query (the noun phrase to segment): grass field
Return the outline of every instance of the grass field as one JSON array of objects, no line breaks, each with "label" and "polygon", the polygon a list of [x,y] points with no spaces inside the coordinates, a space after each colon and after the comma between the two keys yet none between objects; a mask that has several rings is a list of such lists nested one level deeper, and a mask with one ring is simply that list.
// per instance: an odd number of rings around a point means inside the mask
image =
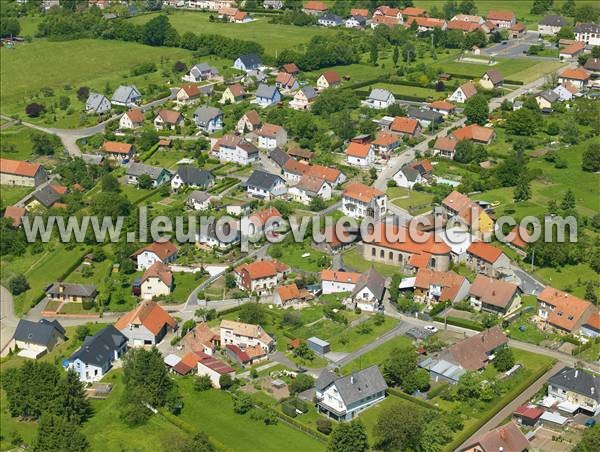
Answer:
[{"label": "grass field", "polygon": [[[330,342],[332,351],[337,352],[349,352],[358,349],[367,344],[391,329],[398,323],[398,321],[389,317],[386,317],[383,323],[377,326],[371,318],[359,326],[347,329],[345,332],[336,337]],[[367,324],[372,330],[368,333],[361,333],[361,326]],[[342,338],[346,339],[347,341],[344,345]]]},{"label": "grass field", "polygon": [[[269,24],[269,18],[259,17],[253,22],[242,24],[232,24],[217,22],[210,22],[208,13],[189,11],[179,11],[169,15],[169,22],[177,29],[180,34],[187,32],[217,34],[232,38],[255,41],[262,45],[267,53],[273,55],[285,49],[303,50],[306,44],[313,36],[322,35],[334,35],[337,31],[320,27],[311,27],[309,32],[306,27],[298,27],[291,25]],[[141,25],[156,16],[152,14],[138,16],[130,20]]]},{"label": "grass field", "polygon": [[[0,155],[4,158],[19,160],[27,160],[31,158],[33,147],[31,141],[31,135],[34,133],[42,133],[32,131],[32,129],[23,126],[13,125],[4,129],[0,133]],[[14,150],[8,150],[14,146]]]},{"label": "grass field", "polygon": [[405,336],[398,336],[393,339],[388,341],[376,348],[366,353],[359,358],[347,364],[341,368],[341,373],[346,374],[363,369],[375,364],[382,365],[389,357],[391,352],[396,348],[403,345],[407,345],[411,343],[411,340]]},{"label": "grass field", "polygon": [[368,88],[378,88],[385,89],[389,91],[396,96],[400,96],[404,95],[425,98],[431,98],[434,100],[447,98],[447,93],[442,92],[438,92],[433,89],[422,87],[418,87],[403,85],[382,83],[378,83]]},{"label": "grass field", "polygon": [[[311,272],[316,272],[329,267],[330,258],[326,254],[311,247],[307,241],[299,243],[288,243],[280,245],[272,245],[269,250],[269,254],[275,257],[274,250],[281,250],[282,254],[278,259],[294,269]],[[310,255],[306,257],[302,257],[306,254]]]},{"label": "grass field", "polygon": [[420,214],[430,210],[433,199],[433,195],[431,193],[413,190],[408,190],[407,188],[399,187],[392,187],[387,190],[388,200],[397,206],[407,210],[412,214]]},{"label": "grass field", "polygon": [[2,185],[0,188],[0,209],[11,205],[18,201],[34,190],[34,187],[28,187],[14,186]]},{"label": "grass field", "polygon": [[386,277],[390,277],[400,272],[397,267],[376,262],[372,262],[365,260],[356,248],[352,248],[342,254],[344,265],[350,270],[360,272],[367,272],[371,267]]}]

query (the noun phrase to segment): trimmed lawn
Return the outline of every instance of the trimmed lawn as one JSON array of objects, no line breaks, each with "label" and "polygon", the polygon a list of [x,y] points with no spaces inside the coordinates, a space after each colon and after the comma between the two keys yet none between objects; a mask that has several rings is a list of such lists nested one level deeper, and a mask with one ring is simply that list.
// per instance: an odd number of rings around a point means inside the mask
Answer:
[{"label": "trimmed lawn", "polygon": [[[15,160],[27,160],[32,158],[33,147],[31,141],[31,136],[34,134],[42,134],[43,132],[33,130],[24,126],[18,125],[13,125],[0,131],[0,153],[2,157]],[[9,151],[9,147],[14,147],[14,150]]]},{"label": "trimmed lawn", "polygon": [[[338,335],[330,342],[332,351],[337,352],[349,352],[356,350],[373,341],[397,325],[398,321],[386,316],[384,322],[377,326],[372,318],[362,324],[349,329]],[[371,331],[367,333],[361,333],[361,326],[367,324],[371,329]],[[347,339],[346,344],[342,343],[342,338]]]},{"label": "trimmed lawn", "polygon": [[390,277],[396,274],[401,273],[398,267],[365,260],[356,248],[352,248],[342,254],[345,269],[361,272],[367,272],[372,267],[385,277]]},{"label": "trimmed lawn", "polygon": [[363,355],[357,359],[347,364],[341,368],[341,373],[346,374],[363,369],[375,364],[380,365],[384,363],[389,357],[391,352],[396,348],[400,346],[412,343],[412,342],[407,336],[397,336]]},{"label": "trimmed lawn", "polygon": [[175,286],[173,291],[169,298],[175,303],[181,303],[185,302],[192,291],[205,280],[209,278],[206,274],[198,278],[197,274],[181,272],[175,272],[173,276]]},{"label": "trimmed lawn", "polygon": [[[233,24],[209,21],[209,13],[189,11],[177,11],[169,15],[169,21],[177,29],[180,34],[189,31],[196,33],[206,33],[222,35],[228,37],[234,37],[238,39],[255,41],[262,45],[267,53],[273,56],[285,49],[294,49],[303,50],[313,36],[322,35],[334,35],[336,30],[319,27],[298,27],[291,25],[271,24],[268,17],[257,16],[255,21],[243,24]],[[144,14],[130,20],[141,25],[153,18],[156,14]]]},{"label": "trimmed lawn", "polygon": [[401,96],[404,95],[425,98],[423,99],[431,98],[435,100],[447,98],[446,93],[437,91],[433,89],[424,87],[417,87],[405,85],[382,83],[378,83],[371,86],[361,88],[361,90],[376,88],[386,89],[392,93],[392,94]]},{"label": "trimmed lawn", "polygon": [[165,150],[159,149],[146,161],[143,163],[154,166],[163,167],[167,169],[171,169],[176,168],[176,162],[177,162],[186,157],[191,158],[190,154],[184,151],[167,149]]},{"label": "trimmed lawn", "polygon": [[252,420],[249,414],[239,415],[234,413],[232,399],[228,393],[218,390],[212,390],[201,392],[193,391],[193,378],[179,379],[184,406],[180,417],[191,425],[196,426],[223,444],[226,448],[245,451],[250,450],[272,451],[277,452],[282,450],[299,451],[320,451],[325,449],[325,445],[305,434],[288,426],[281,421],[277,424],[268,426],[261,422]]},{"label": "trimmed lawn", "polygon": [[12,205],[33,191],[34,191],[34,187],[28,187],[14,186],[2,185],[0,188],[0,208]]},{"label": "trimmed lawn", "polygon": [[[329,267],[331,259],[328,255],[311,247],[308,241],[298,243],[291,243],[273,244],[269,249],[269,255],[285,263],[294,269],[310,272],[317,272]],[[275,250],[281,250],[282,254],[280,257],[275,257],[277,253]],[[306,253],[309,256],[303,257]]]},{"label": "trimmed lawn", "polygon": [[434,196],[430,193],[422,191],[410,190],[403,187],[391,187],[387,189],[388,200],[397,206],[409,211],[412,214],[420,214],[431,210],[431,206]]},{"label": "trimmed lawn", "polygon": [[[588,281],[598,281],[598,274],[592,269],[588,263],[583,263],[575,265],[566,265],[560,268],[535,268],[534,275],[549,285],[564,290],[568,290],[576,296],[584,298],[586,287]],[[600,287],[596,287],[596,295],[600,297]]]}]

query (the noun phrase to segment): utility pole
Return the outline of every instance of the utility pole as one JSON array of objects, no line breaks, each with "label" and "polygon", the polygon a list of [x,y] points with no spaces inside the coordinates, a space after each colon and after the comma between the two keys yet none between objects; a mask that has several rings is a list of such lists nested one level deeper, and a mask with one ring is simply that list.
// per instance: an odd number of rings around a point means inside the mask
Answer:
[{"label": "utility pole", "polygon": [[532,252],[531,269],[532,273],[534,270],[534,263],[535,253],[535,249],[533,249]]}]

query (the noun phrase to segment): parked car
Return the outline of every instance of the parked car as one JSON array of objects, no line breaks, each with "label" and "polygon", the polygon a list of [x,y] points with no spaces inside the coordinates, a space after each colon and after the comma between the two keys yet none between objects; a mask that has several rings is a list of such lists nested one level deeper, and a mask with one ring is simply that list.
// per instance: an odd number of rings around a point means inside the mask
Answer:
[{"label": "parked car", "polygon": [[435,326],[431,325],[427,325],[423,328],[426,330],[432,333],[437,333],[438,331],[438,330]]}]

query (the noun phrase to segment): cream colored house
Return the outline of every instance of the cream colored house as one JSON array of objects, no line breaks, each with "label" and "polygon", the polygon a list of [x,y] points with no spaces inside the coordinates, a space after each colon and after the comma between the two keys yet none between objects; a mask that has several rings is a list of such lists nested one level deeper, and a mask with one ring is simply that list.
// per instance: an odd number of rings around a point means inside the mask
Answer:
[{"label": "cream colored house", "polygon": [[48,175],[44,167],[39,164],[22,161],[0,158],[0,184],[10,186],[20,186],[37,187],[48,180]]},{"label": "cream colored house", "polygon": [[140,294],[143,299],[149,300],[161,296],[167,296],[171,294],[173,283],[173,276],[171,271],[168,266],[159,261],[157,261],[146,270],[140,281]]}]

